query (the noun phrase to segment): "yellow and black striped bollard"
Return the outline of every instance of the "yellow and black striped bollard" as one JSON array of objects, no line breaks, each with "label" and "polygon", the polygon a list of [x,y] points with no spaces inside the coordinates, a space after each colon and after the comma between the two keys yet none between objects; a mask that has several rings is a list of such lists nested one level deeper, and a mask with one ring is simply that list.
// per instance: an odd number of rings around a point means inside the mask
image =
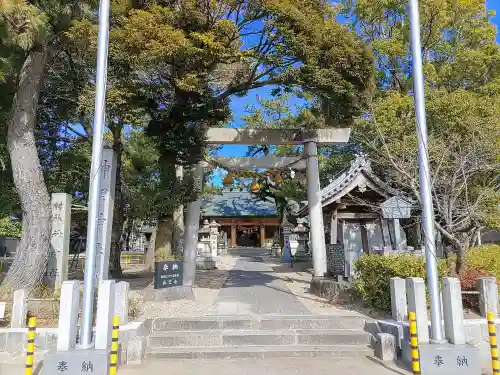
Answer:
[{"label": "yellow and black striped bollard", "polygon": [[487,313],[488,327],[490,344],[491,350],[492,366],[493,374],[500,374],[500,367],[496,335],[496,329],[494,319],[494,315],[491,311]]},{"label": "yellow and black striped bollard", "polygon": [[411,351],[412,365],[412,369],[413,375],[420,375],[420,361],[419,357],[418,338],[417,329],[416,316],[415,312],[410,312],[409,315],[410,340]]},{"label": "yellow and black striped bollard", "polygon": [[112,328],[112,338],[111,347],[110,364],[110,368],[109,375],[116,375],[117,371],[118,353],[119,328],[120,321],[119,316],[115,316],[113,319]]},{"label": "yellow and black striped bollard", "polygon": [[33,375],[34,356],[35,348],[36,326],[36,318],[32,316],[29,320],[27,337],[28,339],[27,341],[26,358],[25,375]]}]

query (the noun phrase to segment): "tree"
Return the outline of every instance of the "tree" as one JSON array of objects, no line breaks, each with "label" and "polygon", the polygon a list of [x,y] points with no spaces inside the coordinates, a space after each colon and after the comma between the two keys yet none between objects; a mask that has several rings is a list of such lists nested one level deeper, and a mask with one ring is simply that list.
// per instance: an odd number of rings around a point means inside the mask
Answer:
[{"label": "tree", "polygon": [[[487,225],[497,227],[500,222],[498,180],[500,168],[500,125],[497,114],[500,107],[499,93],[500,71],[500,49],[495,39],[497,32],[490,18],[492,13],[487,11],[483,1],[440,1],[420,1],[422,44],[424,65],[432,191],[436,228],[448,244],[452,245],[458,256],[456,272],[459,271],[466,251],[474,242],[480,228]],[[359,31],[360,36],[372,45],[376,59],[378,92],[368,112],[357,121],[353,138],[361,144],[378,173],[386,182],[399,189],[420,204],[417,158],[417,142],[412,91],[412,79],[409,25],[406,14],[406,1],[359,0],[344,2],[343,14],[351,20],[351,28]]]},{"label": "tree", "polygon": [[7,143],[13,175],[13,180],[20,199],[22,211],[23,234],[13,263],[3,283],[6,287],[31,289],[41,281],[45,270],[50,241],[50,219],[51,215],[50,200],[44,181],[36,147],[34,130],[37,122],[37,108],[41,90],[43,86],[47,62],[53,57],[54,44],[58,37],[69,25],[73,16],[81,14],[81,2],[71,1],[49,1],[42,4],[11,0],[6,0],[0,3],[0,31],[2,38],[1,45],[3,60],[12,66],[10,73],[4,80],[2,91],[8,99],[3,101],[2,109],[9,112],[7,119]]},{"label": "tree", "polygon": [[[250,90],[266,86],[298,87],[339,103],[336,114],[339,119],[348,118],[361,109],[370,93],[372,72],[370,51],[361,42],[334,19],[335,9],[329,5],[308,1],[290,1],[286,3],[275,1],[225,1],[214,3],[189,0],[179,0],[174,2],[156,1],[134,3],[118,2],[114,4],[110,44],[110,87],[116,87],[127,93],[129,106],[143,109],[150,118],[147,133],[154,139],[159,151],[160,177],[174,194],[170,197],[171,203],[192,200],[190,193],[183,197],[183,191],[176,188],[175,165],[191,165],[204,156],[204,134],[208,127],[225,123],[231,115],[228,105],[233,95],[244,95]],[[85,61],[95,48],[95,25],[88,20],[75,24],[70,37]],[[160,231],[169,231],[174,206],[170,203],[160,206],[165,210],[158,212]]]}]

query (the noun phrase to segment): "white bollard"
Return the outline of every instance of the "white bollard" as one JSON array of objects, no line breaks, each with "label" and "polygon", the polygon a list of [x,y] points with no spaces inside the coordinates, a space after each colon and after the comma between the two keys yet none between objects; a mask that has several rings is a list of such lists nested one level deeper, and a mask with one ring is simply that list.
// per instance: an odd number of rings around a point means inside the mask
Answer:
[{"label": "white bollard", "polygon": [[486,318],[488,312],[493,312],[495,319],[497,319],[499,315],[498,302],[498,290],[497,281],[495,277],[482,277],[477,280],[477,288],[479,292],[479,303],[480,313],[482,317]]},{"label": "white bollard", "polygon": [[114,316],[119,316],[120,320],[120,326],[124,326],[124,325],[128,324],[129,302],[129,296],[130,286],[129,282],[124,281],[116,283],[115,293],[114,312]]},{"label": "white bollard", "polygon": [[392,314],[392,318],[397,321],[405,321],[408,319],[407,306],[406,283],[404,279],[398,277],[390,278],[391,305]]},{"label": "white bollard", "polygon": [[464,323],[463,308],[460,282],[457,278],[447,277],[443,277],[443,294],[442,298],[443,312],[445,331],[445,335],[449,342],[456,345],[462,345],[466,343]]},{"label": "white bollard", "polygon": [[62,283],[60,300],[59,323],[58,328],[57,351],[69,351],[75,347],[77,335],[77,328],[80,300],[80,282],[75,280],[73,281],[66,281]]},{"label": "white bollard", "polygon": [[427,312],[426,296],[425,281],[421,278],[407,278],[406,283],[408,303],[408,312],[415,312],[416,318],[418,337],[419,344],[429,344],[429,324]]},{"label": "white bollard", "polygon": [[95,349],[100,350],[105,350],[109,348],[111,344],[112,322],[114,314],[115,292],[115,280],[104,280],[99,283],[97,307],[95,343]]}]

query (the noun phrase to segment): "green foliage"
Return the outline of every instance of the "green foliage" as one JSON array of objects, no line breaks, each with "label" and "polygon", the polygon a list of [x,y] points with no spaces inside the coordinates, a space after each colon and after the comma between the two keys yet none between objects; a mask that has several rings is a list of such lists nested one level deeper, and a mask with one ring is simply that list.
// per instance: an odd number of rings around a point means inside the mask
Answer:
[{"label": "green foliage", "polygon": [[161,169],[159,152],[153,139],[147,136],[141,131],[132,131],[124,143],[124,153],[122,169],[122,191],[125,204],[131,217],[146,220],[150,220],[159,216],[172,214],[177,207],[196,198],[198,192],[192,189],[193,182],[188,169],[183,180],[178,180],[174,174],[170,175],[168,170],[163,174],[169,178],[160,178]]},{"label": "green foliage", "polygon": [[472,248],[469,250],[466,256],[465,261],[466,266],[472,268],[482,271],[485,271],[488,275],[493,276],[500,280],[500,245],[489,244],[480,247]]},{"label": "green foliage", "polygon": [[[372,307],[386,310],[390,310],[391,305],[390,286],[390,278],[395,277],[405,278],[410,277],[417,277],[426,278],[426,266],[424,257],[418,257],[408,254],[402,254],[400,255],[383,256],[377,255],[363,255],[355,264],[355,276],[356,274],[355,288]],[[438,272],[440,277],[445,276],[449,274],[449,268],[444,260],[438,261]]]},{"label": "green foliage", "polygon": [[9,217],[4,217],[0,219],[0,236],[11,237],[21,237],[22,231],[22,226],[21,221],[17,220],[15,221],[13,220]]},{"label": "green foliage", "polygon": [[[473,0],[460,1],[448,0],[437,2],[433,0],[421,0],[420,4],[423,64],[424,65],[429,153],[436,225],[447,245],[451,244],[461,257],[472,244],[476,230],[483,226],[497,228],[500,222],[498,179],[500,168],[500,122],[497,115],[500,109],[500,48],[496,40],[496,29],[483,1]],[[417,164],[417,143],[412,88],[412,68],[409,27],[407,16],[407,0],[345,0],[341,11],[361,37],[372,45],[376,61],[378,91],[367,114],[355,122],[352,138],[371,159],[374,170],[385,181],[419,202],[419,176]]]}]

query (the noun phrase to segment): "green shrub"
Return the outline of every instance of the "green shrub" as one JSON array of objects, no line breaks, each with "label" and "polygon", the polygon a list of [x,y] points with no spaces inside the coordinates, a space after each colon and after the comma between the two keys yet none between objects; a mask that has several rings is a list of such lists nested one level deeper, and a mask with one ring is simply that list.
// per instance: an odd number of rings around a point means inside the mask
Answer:
[{"label": "green shrub", "polygon": [[465,263],[467,267],[472,268],[483,271],[485,271],[488,275],[493,276],[500,280],[500,245],[489,244],[477,248],[473,248],[469,249],[466,255]]},{"label": "green shrub", "polygon": [[[355,288],[370,305],[372,307],[386,310],[390,310],[391,306],[390,289],[390,278],[395,277],[407,278],[408,277],[426,277],[426,271],[425,258],[421,257],[416,257],[409,254],[403,254],[399,255],[384,256],[376,255],[363,255],[355,264],[355,273],[356,275]],[[445,276],[449,274],[449,269],[445,261],[439,259],[438,266],[438,270],[440,277]]]}]

